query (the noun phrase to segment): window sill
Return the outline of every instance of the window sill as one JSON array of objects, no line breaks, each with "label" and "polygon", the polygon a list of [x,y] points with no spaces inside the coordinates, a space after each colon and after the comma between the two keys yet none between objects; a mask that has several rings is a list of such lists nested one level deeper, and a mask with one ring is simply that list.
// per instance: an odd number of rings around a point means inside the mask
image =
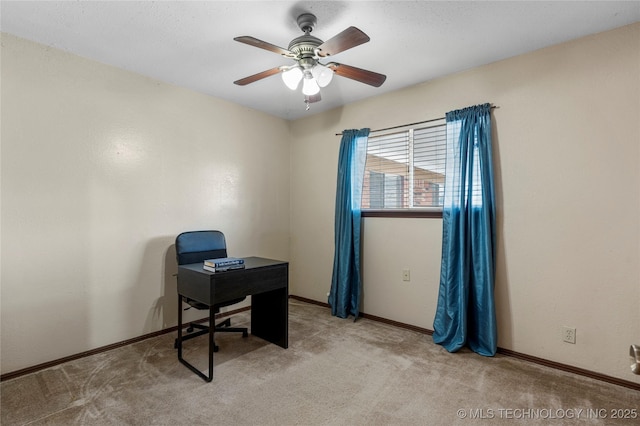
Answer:
[{"label": "window sill", "polygon": [[438,208],[439,209],[390,209],[372,210],[374,209],[361,210],[361,217],[373,217],[396,218],[442,218],[442,210]]}]

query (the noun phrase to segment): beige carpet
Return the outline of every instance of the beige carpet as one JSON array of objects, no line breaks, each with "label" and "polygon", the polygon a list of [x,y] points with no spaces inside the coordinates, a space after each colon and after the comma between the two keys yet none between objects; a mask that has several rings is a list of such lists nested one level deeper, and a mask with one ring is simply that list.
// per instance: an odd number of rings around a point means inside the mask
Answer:
[{"label": "beige carpet", "polygon": [[[220,350],[215,357],[214,382],[206,383],[178,362],[173,347],[175,332],[0,383],[1,425],[406,425],[581,424],[640,424],[640,420],[613,420],[614,410],[640,410],[640,392],[503,356],[486,358],[467,351],[451,355],[423,334],[364,319],[356,321],[333,318],[327,308],[291,300],[290,307],[289,349],[285,350],[253,336],[245,339],[235,334],[216,335]],[[206,366],[206,341],[204,336],[185,343],[185,357],[202,366]],[[233,317],[234,324],[249,323],[247,311]]]}]

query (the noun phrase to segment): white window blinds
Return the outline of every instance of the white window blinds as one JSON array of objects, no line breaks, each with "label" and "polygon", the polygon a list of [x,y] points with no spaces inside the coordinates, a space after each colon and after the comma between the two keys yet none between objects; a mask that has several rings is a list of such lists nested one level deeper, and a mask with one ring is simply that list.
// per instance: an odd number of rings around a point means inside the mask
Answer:
[{"label": "white window blinds", "polygon": [[443,119],[442,123],[369,137],[362,198],[362,209],[398,209],[442,207],[444,191],[445,175],[446,127]]}]

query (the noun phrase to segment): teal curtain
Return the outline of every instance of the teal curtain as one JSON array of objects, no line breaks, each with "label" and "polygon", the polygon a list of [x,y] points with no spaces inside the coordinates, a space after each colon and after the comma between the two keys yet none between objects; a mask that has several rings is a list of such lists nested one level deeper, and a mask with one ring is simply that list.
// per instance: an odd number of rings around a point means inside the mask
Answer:
[{"label": "teal curtain", "polygon": [[369,128],[358,130],[345,130],[342,137],[339,154],[335,210],[335,248],[332,280],[328,303],[331,307],[332,315],[345,318],[352,314],[356,320],[359,314],[361,291],[360,248],[361,207],[361,198],[369,130]]},{"label": "teal curtain", "polygon": [[495,241],[495,206],[492,158],[490,104],[484,104],[446,113],[447,129],[447,143],[445,189],[443,212],[443,228],[442,257],[439,293],[434,324],[433,340],[452,353],[466,346],[484,356],[494,356],[497,348],[497,332],[494,299]]}]

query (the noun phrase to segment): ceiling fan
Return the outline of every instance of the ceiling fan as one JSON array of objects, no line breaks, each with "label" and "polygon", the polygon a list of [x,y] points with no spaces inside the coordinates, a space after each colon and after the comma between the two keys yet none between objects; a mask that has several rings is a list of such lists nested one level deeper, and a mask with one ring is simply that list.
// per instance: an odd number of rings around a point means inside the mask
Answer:
[{"label": "ceiling fan", "polygon": [[235,37],[234,40],[243,43],[279,54],[294,61],[294,65],[285,65],[277,67],[237,80],[233,84],[243,86],[276,74],[281,74],[284,83],[292,90],[296,90],[302,80],[302,92],[305,96],[305,103],[309,110],[309,103],[321,101],[320,88],[325,87],[330,83],[334,74],[377,87],[381,86],[386,79],[385,75],[355,67],[335,62],[321,63],[320,59],[334,55],[369,41],[371,39],[358,28],[351,26],[325,42],[311,34],[317,22],[316,16],[308,12],[297,17],[297,24],[304,34],[292,40],[287,49],[282,48],[267,42],[248,36]]}]

